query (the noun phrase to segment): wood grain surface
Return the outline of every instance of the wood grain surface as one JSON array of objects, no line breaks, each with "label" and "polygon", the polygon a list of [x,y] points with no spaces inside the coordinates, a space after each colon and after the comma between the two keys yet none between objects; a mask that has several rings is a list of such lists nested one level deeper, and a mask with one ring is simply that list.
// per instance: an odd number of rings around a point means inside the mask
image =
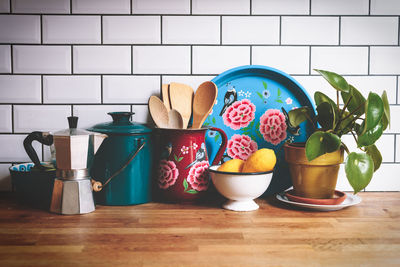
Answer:
[{"label": "wood grain surface", "polygon": [[10,193],[0,193],[0,266],[172,266],[400,266],[400,192],[370,193],[359,193],[363,200],[361,204],[343,210],[331,212],[316,212],[292,209],[271,198],[257,200],[261,209],[251,212],[233,212],[219,208],[222,199],[199,205],[187,205],[152,203],[135,206],[120,206],[114,207],[98,206],[94,213],[84,215],[66,216],[52,214],[45,211],[32,209],[18,204]]}]

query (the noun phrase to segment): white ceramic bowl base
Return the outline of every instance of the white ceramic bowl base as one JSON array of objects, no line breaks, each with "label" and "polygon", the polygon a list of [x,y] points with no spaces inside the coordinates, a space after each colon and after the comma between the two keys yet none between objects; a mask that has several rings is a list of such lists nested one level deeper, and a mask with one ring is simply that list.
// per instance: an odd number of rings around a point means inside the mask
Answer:
[{"label": "white ceramic bowl base", "polygon": [[222,206],[224,209],[236,211],[251,211],[259,209],[259,205],[254,202],[256,201],[253,200],[245,201],[227,200]]},{"label": "white ceramic bowl base", "polygon": [[220,166],[210,166],[210,174],[213,182],[216,188],[219,192],[221,194],[229,200],[221,206],[225,209],[236,211],[251,211],[256,210],[260,207],[253,201],[263,194],[267,190],[272,178],[272,172],[258,173],[235,173],[219,172],[215,170]]}]

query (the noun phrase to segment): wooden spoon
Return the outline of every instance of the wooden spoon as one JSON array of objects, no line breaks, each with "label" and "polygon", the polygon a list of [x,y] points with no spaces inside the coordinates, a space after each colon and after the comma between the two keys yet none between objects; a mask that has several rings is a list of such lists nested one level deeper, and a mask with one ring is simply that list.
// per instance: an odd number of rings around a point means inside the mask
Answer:
[{"label": "wooden spoon", "polygon": [[157,127],[162,128],[167,128],[168,126],[169,121],[168,112],[164,104],[159,98],[155,96],[151,96],[149,99],[148,106],[151,116]]},{"label": "wooden spoon", "polygon": [[169,118],[168,128],[183,129],[183,119],[181,115],[177,110],[173,109],[171,109],[168,114]]},{"label": "wooden spoon", "polygon": [[192,110],[193,97],[194,91],[193,93],[193,88],[187,85],[179,83],[172,82],[171,84],[170,82],[169,92],[171,107],[172,109],[176,109],[182,116],[183,120],[183,129],[186,129],[188,125],[191,116]]},{"label": "wooden spoon", "polygon": [[169,97],[169,84],[162,84],[162,99],[164,103],[164,105],[166,106],[168,113],[171,109]]},{"label": "wooden spoon", "polygon": [[208,115],[211,111],[215,103],[218,92],[217,86],[211,81],[206,81],[201,84],[198,88],[194,97],[193,106],[193,123],[192,128],[201,128],[201,127]]}]

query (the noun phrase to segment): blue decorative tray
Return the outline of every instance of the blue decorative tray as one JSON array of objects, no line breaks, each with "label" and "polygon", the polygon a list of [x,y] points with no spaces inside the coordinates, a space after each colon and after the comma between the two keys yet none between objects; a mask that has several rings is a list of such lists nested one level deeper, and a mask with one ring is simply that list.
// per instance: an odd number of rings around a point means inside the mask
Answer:
[{"label": "blue decorative tray", "polygon": [[[218,86],[218,94],[216,103],[203,126],[214,126],[224,130],[228,138],[228,144],[222,162],[234,158],[246,159],[249,155],[258,149],[263,148],[274,149],[277,156],[277,162],[271,184],[265,194],[269,195],[274,194],[289,188],[291,184],[289,171],[284,159],[282,146],[287,139],[297,142],[304,142],[312,131],[311,124],[304,122],[301,126],[299,131],[287,127],[285,120],[285,112],[303,106],[315,108],[312,99],[301,85],[289,75],[271,67],[255,65],[240,66],[224,72],[211,80]],[[210,160],[214,158],[222,139],[216,131],[208,131],[206,137],[206,144]]]}]

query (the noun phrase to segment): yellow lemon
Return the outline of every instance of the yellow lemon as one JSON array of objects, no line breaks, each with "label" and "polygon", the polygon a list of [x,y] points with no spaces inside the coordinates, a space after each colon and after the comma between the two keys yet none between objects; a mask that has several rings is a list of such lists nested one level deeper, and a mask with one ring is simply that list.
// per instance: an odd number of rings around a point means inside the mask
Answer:
[{"label": "yellow lemon", "polygon": [[272,171],[276,163],[276,156],[274,150],[265,148],[258,150],[248,157],[248,158],[243,166],[242,172],[261,172]]},{"label": "yellow lemon", "polygon": [[243,164],[244,166],[244,161],[240,159],[233,159],[224,163],[217,169],[218,171],[231,172],[241,172],[242,170]]}]

